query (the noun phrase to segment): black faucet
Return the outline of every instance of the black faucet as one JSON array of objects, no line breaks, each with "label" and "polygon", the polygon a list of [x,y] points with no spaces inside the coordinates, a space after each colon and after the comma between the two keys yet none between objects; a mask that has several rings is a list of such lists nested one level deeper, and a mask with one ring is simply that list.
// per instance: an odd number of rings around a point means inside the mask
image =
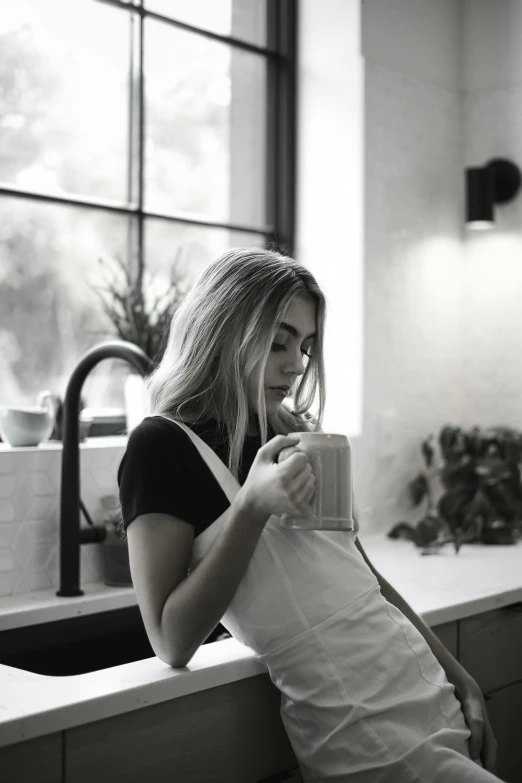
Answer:
[{"label": "black faucet", "polygon": [[144,377],[152,370],[152,362],[140,348],[132,343],[124,341],[108,341],[95,346],[84,354],[73,371],[67,386],[63,407],[61,492],[60,517],[60,588],[55,594],[62,597],[76,597],[85,594],[79,587],[80,565],[80,545],[87,543],[98,543],[104,540],[106,536],[105,525],[92,525],[87,528],[80,528],[80,464],[79,431],[80,396],[83,384],[90,371],[102,360],[108,358],[117,358],[127,361]]}]

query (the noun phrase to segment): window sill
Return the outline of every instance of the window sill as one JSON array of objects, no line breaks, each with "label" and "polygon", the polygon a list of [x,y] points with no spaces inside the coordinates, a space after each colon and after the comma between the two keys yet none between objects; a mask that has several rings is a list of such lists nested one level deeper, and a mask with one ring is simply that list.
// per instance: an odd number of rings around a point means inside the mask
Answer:
[{"label": "window sill", "polygon": [[[128,438],[128,435],[115,435],[111,436],[90,437],[79,443],[81,449],[89,449],[110,448],[126,446]],[[0,452],[37,452],[61,450],[63,445],[61,441],[46,441],[34,446],[11,446],[5,442],[0,442]]]}]

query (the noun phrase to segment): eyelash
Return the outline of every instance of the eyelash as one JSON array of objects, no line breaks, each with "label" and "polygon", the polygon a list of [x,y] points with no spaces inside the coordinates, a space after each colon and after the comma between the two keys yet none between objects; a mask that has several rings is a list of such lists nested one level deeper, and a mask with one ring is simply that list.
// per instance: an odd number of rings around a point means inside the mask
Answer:
[{"label": "eyelash", "polygon": [[[286,346],[282,344],[280,344],[273,342],[272,345],[275,351],[286,350]],[[305,355],[309,358],[312,358],[312,355],[302,350],[301,353]]]}]

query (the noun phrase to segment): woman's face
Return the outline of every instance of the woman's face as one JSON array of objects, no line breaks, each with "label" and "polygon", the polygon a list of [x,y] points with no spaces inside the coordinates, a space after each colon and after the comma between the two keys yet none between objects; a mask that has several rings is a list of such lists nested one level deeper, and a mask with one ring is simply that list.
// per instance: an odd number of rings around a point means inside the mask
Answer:
[{"label": "woman's face", "polygon": [[[267,413],[276,412],[283,400],[283,396],[273,391],[273,387],[282,386],[294,386],[296,379],[304,373],[309,360],[306,355],[311,353],[315,342],[316,322],[316,300],[308,294],[297,294],[289,305],[275,335],[267,362],[263,382]],[[257,387],[259,380],[259,371],[255,371],[249,380],[247,392],[250,410],[257,414]]]}]

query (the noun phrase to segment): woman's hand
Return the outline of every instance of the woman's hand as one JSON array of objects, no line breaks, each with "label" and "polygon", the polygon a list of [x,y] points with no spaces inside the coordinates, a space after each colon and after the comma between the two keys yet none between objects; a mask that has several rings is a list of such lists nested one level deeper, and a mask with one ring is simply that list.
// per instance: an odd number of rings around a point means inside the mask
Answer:
[{"label": "woman's hand", "polygon": [[[271,514],[295,513],[296,511],[305,512],[309,501],[315,490],[315,478],[306,453],[296,447],[299,441],[299,433],[289,436],[277,435],[258,450],[246,480],[240,490],[248,507],[266,521]],[[278,458],[282,451],[286,452],[282,462]]]},{"label": "woman's hand", "polygon": [[459,680],[455,686],[455,694],[462,706],[462,710],[467,724],[472,733],[469,742],[470,757],[474,760],[481,758],[484,769],[496,774],[497,751],[498,745],[493,733],[487,712],[484,697],[478,684],[471,676]]}]

